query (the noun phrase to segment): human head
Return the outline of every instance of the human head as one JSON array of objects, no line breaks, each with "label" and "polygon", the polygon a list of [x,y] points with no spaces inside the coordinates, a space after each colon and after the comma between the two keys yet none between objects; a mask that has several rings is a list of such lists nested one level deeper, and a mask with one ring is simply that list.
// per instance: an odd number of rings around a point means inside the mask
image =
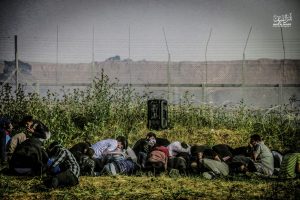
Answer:
[{"label": "human head", "polygon": [[118,141],[118,148],[123,149],[127,149],[128,145],[128,143],[127,139],[123,136],[119,136],[115,139]]},{"label": "human head", "polygon": [[147,132],[146,139],[150,140],[148,139],[152,138],[156,139],[156,134],[152,132],[149,132],[148,134]]},{"label": "human head", "polygon": [[51,143],[47,149],[47,152],[49,156],[53,156],[56,155],[59,149],[62,148],[62,147],[59,142],[55,141]]},{"label": "human head", "polygon": [[92,158],[95,152],[92,148],[88,148],[86,152],[84,153],[90,158]]},{"label": "human head", "polygon": [[219,156],[218,155],[214,150],[210,149],[205,149],[203,153],[203,157],[206,158],[217,160],[219,160]]},{"label": "human head", "polygon": [[249,171],[247,167],[247,164],[246,163],[239,161],[235,161],[237,162],[233,162],[229,164],[230,168],[232,173],[245,173]]},{"label": "human head", "polygon": [[33,116],[29,115],[25,115],[22,120],[21,123],[21,125],[27,127],[25,128],[29,128],[33,123]]},{"label": "human head", "polygon": [[6,118],[0,118],[0,128],[1,128],[7,131],[11,132],[13,128],[12,124],[10,120]]},{"label": "human head", "polygon": [[186,143],[185,142],[181,142],[181,143],[182,148],[186,149],[189,148],[189,145]]},{"label": "human head", "polygon": [[253,145],[253,146],[257,144],[257,143],[262,141],[261,136],[257,134],[254,134],[250,136],[250,144]]}]

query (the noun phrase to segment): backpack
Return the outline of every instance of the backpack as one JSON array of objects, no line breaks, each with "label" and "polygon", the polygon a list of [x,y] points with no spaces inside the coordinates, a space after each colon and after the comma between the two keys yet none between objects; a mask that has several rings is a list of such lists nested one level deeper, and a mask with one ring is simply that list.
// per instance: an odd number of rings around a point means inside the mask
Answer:
[{"label": "backpack", "polygon": [[152,150],[154,151],[150,152],[148,160],[151,164],[153,164],[154,167],[157,165],[155,164],[162,163],[165,170],[167,169],[167,159],[168,159],[167,155],[163,152],[159,150]]},{"label": "backpack", "polygon": [[38,139],[31,138],[33,139],[28,139],[19,145],[17,147],[12,155],[12,157],[9,164],[10,169],[14,172],[20,175],[39,175],[43,173],[46,169],[47,162],[48,160],[48,156],[44,149],[42,148],[41,143]]}]

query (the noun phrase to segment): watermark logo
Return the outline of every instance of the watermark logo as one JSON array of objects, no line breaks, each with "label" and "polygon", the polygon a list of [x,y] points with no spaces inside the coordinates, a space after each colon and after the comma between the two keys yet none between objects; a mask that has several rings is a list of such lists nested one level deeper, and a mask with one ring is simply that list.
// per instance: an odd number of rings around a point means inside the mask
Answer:
[{"label": "watermark logo", "polygon": [[291,27],[292,17],[292,13],[288,13],[290,14],[277,15],[273,15],[273,27],[283,27],[288,28],[286,27]]}]

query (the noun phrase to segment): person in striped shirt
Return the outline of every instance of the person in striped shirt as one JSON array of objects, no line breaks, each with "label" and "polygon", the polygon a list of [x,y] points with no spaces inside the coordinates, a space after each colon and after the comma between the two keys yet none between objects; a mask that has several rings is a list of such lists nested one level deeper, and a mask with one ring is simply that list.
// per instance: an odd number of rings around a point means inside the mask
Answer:
[{"label": "person in striped shirt", "polygon": [[57,168],[59,165],[60,172],[56,171],[55,174],[45,181],[45,185],[51,188],[63,187],[68,186],[73,186],[79,184],[80,167],[72,153],[67,149],[63,147],[57,142],[52,142],[54,143],[51,143],[48,149],[49,160],[48,163],[48,170],[53,172],[52,168],[53,169]]},{"label": "person in striped shirt", "polygon": [[279,174],[279,178],[284,179],[296,178],[298,173],[298,177],[300,173],[300,153],[289,153],[285,155],[284,155],[280,168]]}]

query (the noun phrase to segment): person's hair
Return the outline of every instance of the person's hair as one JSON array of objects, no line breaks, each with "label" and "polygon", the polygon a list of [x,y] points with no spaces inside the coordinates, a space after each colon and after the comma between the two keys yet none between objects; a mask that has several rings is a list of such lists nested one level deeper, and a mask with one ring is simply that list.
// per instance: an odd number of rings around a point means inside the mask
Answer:
[{"label": "person's hair", "polygon": [[22,119],[20,123],[20,126],[25,126],[27,122],[29,122],[33,121],[33,116],[29,115],[25,115]]},{"label": "person's hair", "polygon": [[128,143],[127,139],[123,136],[118,136],[116,139],[117,141],[122,143],[124,149],[127,149]]},{"label": "person's hair", "polygon": [[51,156],[55,155],[58,151],[60,147],[61,148],[62,147],[61,144],[57,141],[52,142],[48,147],[47,150],[48,155]]},{"label": "person's hair", "polygon": [[[249,171],[247,167],[247,164],[243,162],[239,161],[235,161],[237,162],[232,162],[229,164],[229,168],[231,173],[247,173],[245,172]],[[242,166],[244,166],[244,170],[241,169]]]},{"label": "person's hair", "polygon": [[254,135],[251,135],[250,139],[254,141],[258,141],[258,142],[262,141],[262,140],[261,136],[257,134],[252,134]]},{"label": "person's hair", "polygon": [[11,121],[7,118],[0,118],[0,128],[7,129],[8,129],[10,124],[11,124]]},{"label": "person's hair", "polygon": [[182,148],[187,149],[189,147],[187,143],[186,142],[182,142],[181,144]]},{"label": "person's hair", "polygon": [[205,149],[203,153],[203,157],[211,159],[213,159],[218,155],[214,150],[210,149]]},{"label": "person's hair", "polygon": [[88,148],[86,152],[86,155],[91,158],[93,157],[91,156],[93,156],[95,152],[92,148]]},{"label": "person's hair", "polygon": [[146,138],[148,138],[152,137],[156,138],[156,134],[152,132],[148,132],[150,133],[147,133]]},{"label": "person's hair", "polygon": [[196,156],[198,155],[198,153],[202,152],[209,147],[205,146],[206,145],[193,145],[192,147],[191,145],[191,149],[190,152],[191,150],[191,155]]},{"label": "person's hair", "polygon": [[44,132],[48,132],[49,131],[48,127],[44,125],[44,124],[40,122],[37,122],[33,124],[32,127],[33,127],[35,132],[43,133]]}]

